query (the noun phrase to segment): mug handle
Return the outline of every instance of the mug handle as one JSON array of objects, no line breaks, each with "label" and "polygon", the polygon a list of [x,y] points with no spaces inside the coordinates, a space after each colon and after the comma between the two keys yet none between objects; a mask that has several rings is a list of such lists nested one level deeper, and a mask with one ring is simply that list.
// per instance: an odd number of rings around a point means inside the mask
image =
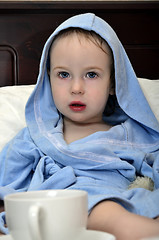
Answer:
[{"label": "mug handle", "polygon": [[31,235],[31,239],[34,240],[42,240],[40,232],[39,220],[40,216],[41,206],[39,205],[32,205],[29,209],[28,218],[29,230]]}]

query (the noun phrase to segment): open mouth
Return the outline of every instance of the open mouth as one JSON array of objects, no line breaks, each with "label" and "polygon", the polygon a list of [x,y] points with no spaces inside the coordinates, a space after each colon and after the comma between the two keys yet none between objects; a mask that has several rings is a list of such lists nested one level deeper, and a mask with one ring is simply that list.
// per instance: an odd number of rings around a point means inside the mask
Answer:
[{"label": "open mouth", "polygon": [[70,109],[76,112],[85,110],[86,106],[84,103],[80,102],[71,102],[70,106],[69,104]]}]

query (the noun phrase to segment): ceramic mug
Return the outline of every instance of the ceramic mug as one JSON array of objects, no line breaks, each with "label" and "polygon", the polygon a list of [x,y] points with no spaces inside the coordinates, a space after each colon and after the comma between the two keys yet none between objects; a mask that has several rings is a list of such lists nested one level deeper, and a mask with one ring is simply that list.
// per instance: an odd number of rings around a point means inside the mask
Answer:
[{"label": "ceramic mug", "polygon": [[89,240],[87,239],[96,240],[113,240],[116,238],[110,234],[93,231],[86,230],[88,209],[87,208],[87,192],[80,190],[45,190],[41,191],[34,191],[19,193],[12,194],[5,197],[4,201],[6,214],[6,220],[10,235],[12,239],[17,240],[77,240]]}]

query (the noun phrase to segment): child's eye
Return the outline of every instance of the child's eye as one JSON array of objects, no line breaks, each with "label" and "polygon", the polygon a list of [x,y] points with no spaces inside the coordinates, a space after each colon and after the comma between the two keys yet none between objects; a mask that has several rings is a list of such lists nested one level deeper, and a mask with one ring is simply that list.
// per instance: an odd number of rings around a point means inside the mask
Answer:
[{"label": "child's eye", "polygon": [[97,73],[93,72],[88,72],[86,75],[87,77],[92,79],[97,77],[98,76]]},{"label": "child's eye", "polygon": [[60,78],[64,79],[69,77],[69,73],[67,72],[59,72],[58,75]]}]

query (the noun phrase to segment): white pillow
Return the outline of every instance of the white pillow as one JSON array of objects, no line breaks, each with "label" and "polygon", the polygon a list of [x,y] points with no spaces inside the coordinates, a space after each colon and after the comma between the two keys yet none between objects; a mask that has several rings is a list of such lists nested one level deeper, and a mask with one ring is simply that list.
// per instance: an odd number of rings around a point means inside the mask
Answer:
[{"label": "white pillow", "polygon": [[142,78],[138,78],[139,82],[139,83],[146,98],[149,103],[150,106],[154,114],[158,121],[159,123],[159,80],[151,80]]},{"label": "white pillow", "polygon": [[[22,128],[26,126],[25,117],[25,105],[32,91],[33,91],[34,85],[27,85],[23,86],[17,86],[1,87],[0,90],[0,151],[6,143],[14,137]],[[139,82],[144,94],[148,101],[153,112],[158,120],[159,122],[159,80],[151,80],[147,79],[139,78]]]},{"label": "white pillow", "polygon": [[1,87],[0,90],[0,151],[6,143],[14,137],[22,128],[26,126],[25,117],[25,110],[24,112],[26,102],[32,91],[34,87],[34,85],[28,85],[24,86],[17,86]]}]

